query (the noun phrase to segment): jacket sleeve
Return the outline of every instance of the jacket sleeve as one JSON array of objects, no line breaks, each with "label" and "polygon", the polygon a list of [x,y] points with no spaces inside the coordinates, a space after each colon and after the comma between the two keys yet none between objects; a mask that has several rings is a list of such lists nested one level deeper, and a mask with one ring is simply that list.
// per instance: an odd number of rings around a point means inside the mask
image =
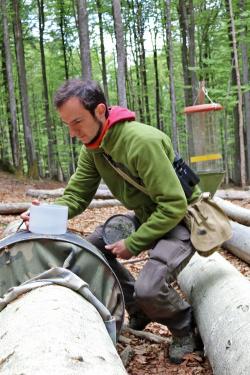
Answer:
[{"label": "jacket sleeve", "polygon": [[140,226],[138,230],[128,237],[125,241],[127,248],[135,255],[144,250],[148,249],[154,242],[162,237],[179,223],[185,215],[187,208],[187,201],[185,195],[178,178],[172,165],[172,161],[174,154],[172,147],[163,141],[161,142],[152,140],[145,145],[137,148],[137,152],[133,157],[133,163],[138,172],[139,176],[143,182],[150,198],[155,204],[155,209],[145,222]]},{"label": "jacket sleeve", "polygon": [[54,203],[68,206],[69,212],[69,219],[79,214],[85,210],[90,203],[95,194],[101,179],[99,174],[96,168],[92,155],[88,152],[84,146],[83,146],[81,150],[76,171],[70,179],[68,184],[65,189],[63,196],[57,199]]}]

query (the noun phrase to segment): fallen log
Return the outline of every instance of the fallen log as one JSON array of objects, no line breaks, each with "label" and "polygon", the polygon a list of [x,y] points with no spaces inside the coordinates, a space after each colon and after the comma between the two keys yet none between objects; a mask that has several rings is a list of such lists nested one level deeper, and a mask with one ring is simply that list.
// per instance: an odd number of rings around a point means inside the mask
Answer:
[{"label": "fallen log", "polygon": [[218,197],[223,199],[236,200],[250,200],[250,191],[232,190],[217,190],[215,194],[215,197]]},{"label": "fallen log", "polygon": [[223,243],[223,248],[230,251],[232,253],[249,264],[250,264],[250,228],[236,222],[231,221],[232,233],[233,231],[232,237],[227,241]]},{"label": "fallen log", "polygon": [[229,218],[241,224],[245,225],[250,226],[250,210],[239,206],[230,202],[225,200],[218,197],[214,197],[213,199]]},{"label": "fallen log", "polygon": [[212,367],[214,375],[231,375],[250,374],[249,348],[250,344],[250,282],[244,277],[228,262],[217,253],[207,258],[203,258],[196,254],[180,274],[178,278],[179,285],[188,298],[193,307],[196,320],[205,348],[205,353],[208,357]]},{"label": "fallen log", "polygon": [[[15,203],[1,203],[0,206],[0,214],[3,215],[7,215],[12,214],[10,215],[20,214],[25,211],[28,210],[31,204],[30,202],[26,202],[22,203],[17,202]],[[121,202],[115,199],[103,199],[105,200],[99,199],[93,199],[88,208],[99,208],[117,206],[121,206],[122,204]]]},{"label": "fallen log", "polygon": [[118,375],[123,375],[127,373],[109,336],[101,317],[95,308],[81,296],[70,289],[60,286],[53,285],[39,288],[23,295],[8,305],[0,314],[0,335],[1,339],[0,352],[0,361],[1,375],[19,374],[34,375],[49,375],[53,374],[68,375],[97,375],[101,374]]},{"label": "fallen log", "polygon": [[[64,192],[64,188],[61,188],[57,189],[32,189],[28,189],[26,193],[27,196],[33,197],[41,199],[41,198],[45,199],[46,198],[54,198],[62,196]],[[95,195],[96,200],[97,199],[109,199],[114,197],[108,188],[104,188],[102,184],[102,187],[98,189]]]}]

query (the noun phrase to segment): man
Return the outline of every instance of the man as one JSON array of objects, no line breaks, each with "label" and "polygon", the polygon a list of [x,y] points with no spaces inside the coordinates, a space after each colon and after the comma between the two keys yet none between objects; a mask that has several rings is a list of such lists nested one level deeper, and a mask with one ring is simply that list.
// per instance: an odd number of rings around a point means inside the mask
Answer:
[{"label": "man", "polygon": [[[69,80],[60,87],[56,93],[54,102],[62,120],[69,129],[70,137],[77,137],[83,143],[76,172],[71,178],[62,197],[56,200],[57,204],[67,205],[69,209],[69,217],[72,218],[87,208],[95,194],[102,177],[115,197],[121,201],[127,209],[134,211],[136,219],[139,223],[139,228],[127,238],[106,246],[102,237],[102,226],[97,227],[94,233],[86,238],[104,253],[117,276],[123,289],[126,307],[130,317],[130,326],[135,329],[143,329],[151,320],[167,325],[173,336],[169,351],[171,361],[181,363],[184,355],[195,350],[194,325],[191,306],[179,296],[170,284],[187,263],[194,253],[188,230],[182,223],[187,207],[187,200],[173,166],[174,152],[169,137],[153,127],[136,122],[134,113],[124,108],[116,107],[108,109],[104,95],[99,85],[93,81]],[[135,282],[131,274],[115,258],[127,259],[149,248],[149,258]],[[147,192],[145,194],[121,177],[105,158],[104,153],[106,154],[137,182],[143,185]],[[198,197],[200,190],[196,188],[191,199]]]}]

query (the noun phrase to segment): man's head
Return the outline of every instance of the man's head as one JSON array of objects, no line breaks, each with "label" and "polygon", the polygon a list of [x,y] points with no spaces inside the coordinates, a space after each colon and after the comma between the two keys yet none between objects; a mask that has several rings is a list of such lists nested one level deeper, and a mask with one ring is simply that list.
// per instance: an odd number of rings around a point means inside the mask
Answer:
[{"label": "man's head", "polygon": [[85,81],[78,79],[73,79],[65,82],[57,91],[54,98],[54,103],[63,122],[69,127],[70,135],[78,138],[85,144],[92,143],[100,134],[104,123],[108,115],[108,110],[106,100],[103,92],[100,86],[95,81]]}]

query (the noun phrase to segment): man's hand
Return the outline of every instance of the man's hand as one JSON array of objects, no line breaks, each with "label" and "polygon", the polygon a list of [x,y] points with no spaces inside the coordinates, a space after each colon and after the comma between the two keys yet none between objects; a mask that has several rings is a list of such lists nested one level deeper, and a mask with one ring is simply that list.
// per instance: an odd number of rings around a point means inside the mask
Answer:
[{"label": "man's hand", "polygon": [[129,259],[134,255],[126,248],[125,243],[125,242],[123,239],[112,244],[106,245],[105,248],[110,251],[116,256],[119,258],[124,259]]},{"label": "man's hand", "polygon": [[[29,211],[25,211],[27,212],[22,213],[20,216],[23,221],[23,222],[25,225],[27,230],[29,230],[29,222],[30,220]],[[40,202],[37,200],[33,200],[32,203],[34,205],[40,205]]]}]

